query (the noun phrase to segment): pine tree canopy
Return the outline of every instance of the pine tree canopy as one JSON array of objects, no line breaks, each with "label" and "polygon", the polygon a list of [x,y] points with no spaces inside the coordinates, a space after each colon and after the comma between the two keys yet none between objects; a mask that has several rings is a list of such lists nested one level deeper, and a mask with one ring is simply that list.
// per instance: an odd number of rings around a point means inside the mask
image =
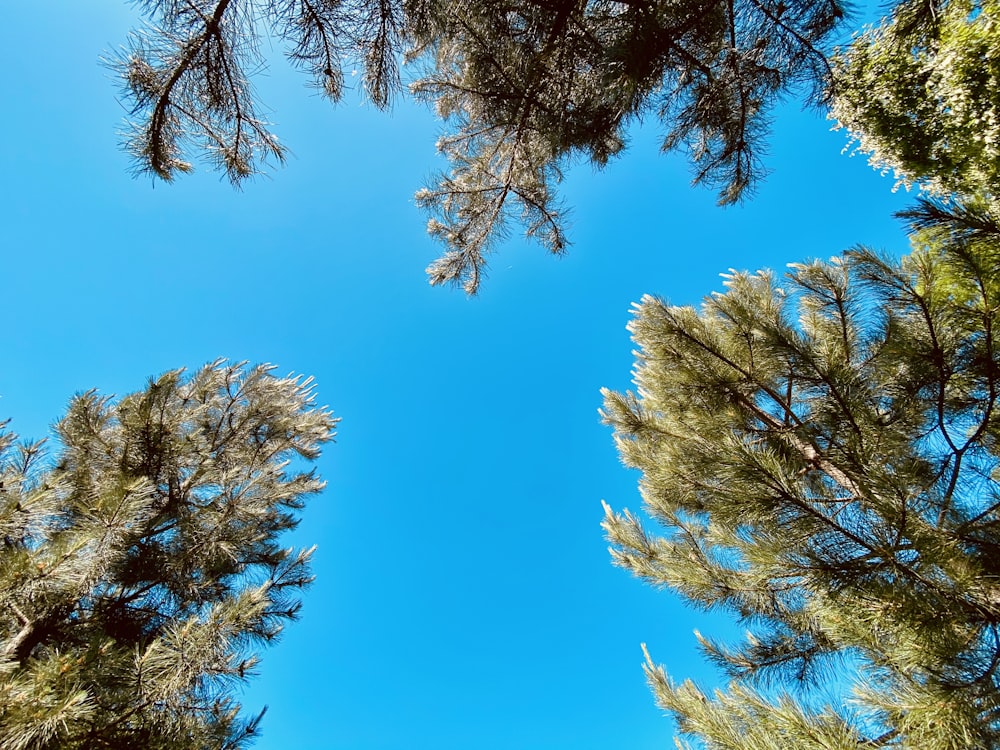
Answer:
[{"label": "pine tree canopy", "polygon": [[432,214],[428,229],[446,245],[446,254],[427,269],[432,283],[460,283],[470,294],[478,290],[489,250],[511,222],[519,222],[550,251],[558,254],[567,246],[562,211],[552,191],[563,167],[576,157],[602,165],[625,147],[627,126],[642,117],[655,117],[665,129],[664,150],[686,149],[697,181],[718,187],[722,204],[740,200],[761,176],[760,156],[772,105],[790,90],[803,86],[813,101],[820,100],[828,83],[830,36],[846,13],[843,0],[369,0],[141,0],[153,26],[135,36],[116,62],[135,110],[128,145],[140,168],[167,180],[190,169],[190,151],[202,150],[237,183],[258,171],[264,161],[281,161],[286,152],[265,121],[252,91],[251,74],[263,66],[259,48],[265,35],[285,41],[290,59],[308,73],[319,90],[335,102],[344,94],[346,66],[363,70],[364,95],[383,108],[403,86],[402,61],[416,72],[405,79],[414,95],[433,104],[449,130],[437,144],[452,166],[436,183],[418,193],[418,202]]},{"label": "pine tree canopy", "polygon": [[987,0],[965,0],[938,7],[926,4],[903,5],[891,20],[865,32],[835,60],[837,94],[831,115],[852,133],[860,150],[870,154],[873,166],[892,171],[906,186],[915,183],[941,196],[953,193],[1000,196],[1000,4]]},{"label": "pine tree canopy", "polygon": [[639,348],[634,393],[606,392],[604,412],[625,463],[640,470],[645,509],[658,531],[638,515],[607,509],[605,524],[615,562],[654,585],[668,587],[698,607],[727,611],[748,628],[745,642],[732,644],[699,637],[704,654],[730,679],[729,688],[709,695],[690,682],[676,683],[647,655],[646,671],[659,703],[697,747],[754,750],[766,748],[904,748],[969,750],[1000,747],[1000,377],[997,326],[1000,307],[1000,214],[984,203],[949,207],[925,201],[906,214],[913,226],[913,254],[898,262],[858,248],[832,260],[795,264],[783,279],[769,272],[728,274],[725,292],[711,295],[699,310],[645,297],[630,327]]},{"label": "pine tree canopy", "polygon": [[336,421],[325,407],[316,407],[310,380],[274,377],[268,366],[249,367],[216,362],[187,377],[177,370],[150,382],[148,389],[114,401],[91,392],[76,396],[57,427],[58,445],[49,459],[40,443],[19,444],[9,432],[0,441],[0,649],[0,747],[11,750],[130,748],[188,750],[243,747],[255,733],[260,717],[244,719],[231,691],[255,671],[259,646],[275,638],[300,607],[295,594],[309,582],[309,551],[281,548],[278,536],[297,525],[295,511],[324,485],[312,472],[300,470],[331,439]]}]

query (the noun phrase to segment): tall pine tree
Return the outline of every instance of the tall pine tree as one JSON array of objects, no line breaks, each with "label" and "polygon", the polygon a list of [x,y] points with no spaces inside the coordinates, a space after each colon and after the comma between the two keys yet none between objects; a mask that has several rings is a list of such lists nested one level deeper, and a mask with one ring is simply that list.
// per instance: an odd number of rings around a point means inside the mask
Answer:
[{"label": "tall pine tree", "polygon": [[677,307],[647,296],[630,326],[639,347],[635,393],[606,393],[605,411],[625,463],[640,470],[644,506],[654,526],[633,513],[607,511],[605,523],[616,563],[657,586],[668,586],[697,607],[727,611],[747,627],[746,641],[731,644],[700,638],[704,653],[731,681],[712,696],[689,682],[677,683],[647,655],[646,671],[660,705],[676,717],[680,731],[704,748],[860,748],[982,749],[1000,746],[1000,357],[996,332],[1000,317],[1000,214],[985,205],[948,208],[927,202],[907,214],[914,226],[914,252],[899,263],[860,248],[832,260],[795,265],[787,275],[732,273],[723,292],[707,298],[701,308]]},{"label": "tall pine tree", "polygon": [[850,132],[860,150],[869,154],[873,166],[891,172],[908,187],[914,183],[942,197],[952,194],[1000,196],[1000,4],[992,0],[953,0],[947,4],[905,3],[877,27],[868,29],[835,59],[837,86],[831,116]]},{"label": "tall pine tree", "polygon": [[331,439],[336,421],[325,407],[316,407],[310,380],[273,377],[270,367],[233,366],[218,362],[186,377],[178,370],[151,381],[147,389],[115,401],[90,392],[75,397],[57,428],[58,444],[49,458],[39,443],[18,444],[10,433],[0,438],[0,747],[10,750],[133,748],[172,750],[239,748],[255,735],[260,717],[243,718],[231,692],[255,671],[260,646],[274,639],[299,609],[296,593],[309,582],[309,552],[281,547],[279,536],[297,525],[296,510],[324,484],[300,464],[318,457],[320,446]]}]

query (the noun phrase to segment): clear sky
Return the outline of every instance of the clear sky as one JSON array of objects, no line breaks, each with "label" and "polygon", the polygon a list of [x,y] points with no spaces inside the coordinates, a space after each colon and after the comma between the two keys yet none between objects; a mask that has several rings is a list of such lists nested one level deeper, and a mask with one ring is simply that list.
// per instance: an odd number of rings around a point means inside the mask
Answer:
[{"label": "clear sky", "polygon": [[286,166],[236,192],[205,166],[172,186],[133,176],[116,134],[125,113],[112,74],[98,63],[138,20],[133,6],[118,0],[0,2],[0,234],[3,324],[0,411],[23,436],[44,436],[74,392],[91,388],[117,395],[141,388],[150,375],[224,356],[316,376],[321,400],[343,418],[338,439],[318,463],[329,488],[309,506],[293,543],[317,546],[314,584],[306,593],[304,615],[264,657],[260,675],[242,697],[249,711],[270,706],[257,749],[397,750],[647,749],[672,747],[672,725],[654,705],[640,669],[642,641],[675,678],[714,679],[696,652],[692,629],[722,634],[726,627],[611,567],[600,526],[602,498],[617,508],[639,506],[635,474],[620,467],[609,429],[599,422],[600,387],[628,388],[633,348],[625,330],[631,303],[651,292],[688,304],[721,287],[719,273],[829,256],[858,243],[898,253],[906,250],[905,236],[891,214],[909,201],[858,158],[842,156],[844,141],[822,118],[789,105],[777,114],[768,162],[773,172],[752,202],[720,210],[711,191],[691,188],[683,160],[658,156],[656,127],[635,131],[630,153],[599,173],[585,165],[570,170],[561,191],[572,211],[570,253],[559,260],[513,237],[495,257],[479,298],[425,284],[424,267],[438,255],[411,196],[438,164],[433,146],[439,127],[427,110],[402,101],[390,116],[351,101],[331,108],[274,54],[259,89],[292,156]]}]

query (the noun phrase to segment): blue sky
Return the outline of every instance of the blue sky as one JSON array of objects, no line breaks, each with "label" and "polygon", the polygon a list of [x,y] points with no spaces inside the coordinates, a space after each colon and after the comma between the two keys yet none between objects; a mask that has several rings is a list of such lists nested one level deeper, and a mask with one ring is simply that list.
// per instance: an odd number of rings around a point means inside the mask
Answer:
[{"label": "blue sky", "polygon": [[719,273],[828,256],[859,243],[899,253],[906,239],[891,213],[908,202],[859,158],[840,155],[845,140],[818,116],[788,105],[777,114],[768,163],[774,173],[745,207],[717,209],[712,191],[692,188],[682,159],[658,156],[656,127],[635,131],[630,152],[599,174],[585,164],[570,170],[561,191],[572,211],[570,253],[557,259],[514,237],[499,251],[479,298],[426,285],[423,269],[438,254],[411,196],[438,164],[433,147],[439,128],[427,110],[402,101],[389,116],[351,101],[331,108],[274,54],[258,89],[292,155],[287,165],[235,192],[206,166],[172,186],[133,176],[116,134],[124,114],[113,75],[98,63],[138,19],[124,1],[0,4],[0,100],[5,103],[0,129],[0,246],[3,250],[4,367],[0,368],[0,412],[22,436],[44,436],[73,393],[94,387],[114,395],[136,390],[153,374],[226,356],[316,376],[320,399],[343,418],[338,439],[318,463],[329,489],[307,509],[294,543],[317,546],[315,584],[306,592],[304,615],[264,657],[260,675],[242,697],[249,711],[270,706],[257,747],[377,750],[670,748],[673,726],[655,707],[641,673],[641,641],[678,678],[712,679],[696,652],[692,630],[727,632],[726,627],[611,567],[600,527],[602,498],[617,508],[639,506],[635,474],[620,467],[609,430],[599,422],[600,387],[628,388],[632,358],[626,326],[630,305],[649,292],[688,304],[721,287]]}]

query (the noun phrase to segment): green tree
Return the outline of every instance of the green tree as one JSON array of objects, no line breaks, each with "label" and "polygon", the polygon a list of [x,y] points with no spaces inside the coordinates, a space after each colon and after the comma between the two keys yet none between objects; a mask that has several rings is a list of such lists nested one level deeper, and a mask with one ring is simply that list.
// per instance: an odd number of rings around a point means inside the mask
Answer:
[{"label": "green tree", "polygon": [[745,642],[725,643],[699,636],[702,652],[727,675],[728,688],[707,694],[689,681],[677,683],[647,655],[646,672],[659,704],[676,718],[681,733],[707,748],[920,748],[924,750],[1000,747],[1000,357],[1000,214],[987,207],[954,209],[926,202],[907,214],[914,226],[914,252],[899,263],[860,248],[828,261],[798,264],[781,280],[769,272],[730,274],[724,292],[707,297],[700,310],[645,297],[630,327],[639,348],[634,393],[606,392],[604,412],[625,463],[640,470],[644,507],[661,532],[633,513],[607,511],[604,524],[616,563],[656,586],[667,586],[698,608],[724,610],[748,628]]},{"label": "green tree", "polygon": [[343,95],[345,65],[362,68],[365,94],[382,108],[403,85],[399,65],[404,56],[419,70],[409,86],[417,97],[432,103],[449,128],[438,144],[452,167],[436,184],[418,193],[418,201],[432,213],[429,230],[446,244],[446,254],[428,269],[432,283],[460,283],[470,294],[478,290],[489,249],[512,221],[520,221],[550,251],[559,253],[568,245],[554,189],[563,166],[578,157],[602,166],[625,146],[627,126],[645,116],[657,117],[665,128],[664,150],[686,148],[694,165],[695,181],[719,186],[721,203],[737,202],[760,176],[759,156],[771,106],[789,90],[803,84],[817,101],[822,97],[828,70],[825,54],[829,36],[845,13],[843,0],[474,0],[188,0],[184,2],[141,1],[155,27],[135,36],[117,62],[134,106],[134,125],[127,144],[141,168],[166,179],[189,169],[190,148],[205,149],[235,183],[255,173],[266,159],[280,161],[285,151],[266,125],[252,93],[250,73],[262,67],[258,47],[265,32],[288,42],[291,60],[307,70],[322,93],[336,101]]},{"label": "green tree", "polygon": [[864,33],[835,60],[837,86],[831,114],[846,129],[875,167],[892,172],[905,185],[917,184],[936,194],[981,194],[1000,197],[1000,4],[990,0],[953,0],[947,3],[902,4],[893,18]]},{"label": "green tree", "polygon": [[310,380],[273,377],[270,367],[234,366],[216,362],[185,378],[179,370],[152,380],[147,389],[114,402],[91,391],[75,397],[57,427],[58,447],[48,460],[40,443],[17,444],[12,434],[3,435],[0,450],[0,746],[9,750],[129,748],[172,749],[240,748],[255,734],[260,717],[244,719],[230,692],[255,670],[259,646],[274,639],[300,606],[294,595],[309,582],[309,552],[281,548],[279,535],[297,525],[296,510],[324,485],[312,473],[300,470],[301,459],[315,460],[321,444],[331,439],[336,421],[325,407],[316,407]]}]

